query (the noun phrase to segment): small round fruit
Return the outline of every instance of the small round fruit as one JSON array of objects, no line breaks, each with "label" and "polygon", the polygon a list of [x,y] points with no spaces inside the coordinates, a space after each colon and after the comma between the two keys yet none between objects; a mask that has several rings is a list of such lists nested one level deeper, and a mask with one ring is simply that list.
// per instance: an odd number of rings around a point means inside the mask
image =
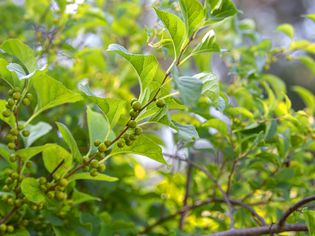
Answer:
[{"label": "small round fruit", "polygon": [[97,169],[97,171],[101,173],[105,171],[106,167],[105,164],[100,164]]},{"label": "small round fruit", "polygon": [[31,168],[33,164],[31,163],[33,162],[29,161],[27,162],[26,163],[26,168]]},{"label": "small round fruit", "polygon": [[159,101],[158,99],[156,103],[157,107],[162,108],[165,106],[165,101],[161,99],[159,99]]},{"label": "small round fruit", "polygon": [[33,95],[31,93],[27,93],[26,96],[26,98],[30,99],[31,101],[33,97]]},{"label": "small round fruit", "polygon": [[17,156],[15,154],[11,154],[9,158],[9,159],[11,162],[15,162],[17,160]]},{"label": "small round fruit", "polygon": [[7,229],[7,225],[5,224],[1,224],[0,226],[0,230],[1,232],[5,232]]},{"label": "small round fruit", "polygon": [[10,116],[11,115],[11,111],[9,109],[5,109],[2,113],[3,117],[7,117],[6,118]]},{"label": "small round fruit", "polygon": [[28,98],[24,98],[22,101],[23,105],[28,106],[32,103],[31,102]]},{"label": "small round fruit", "polygon": [[141,108],[141,103],[138,101],[137,101],[132,104],[132,108],[136,111],[139,111]]},{"label": "small round fruit", "polygon": [[89,157],[83,157],[82,161],[83,159],[83,163],[87,164],[89,161]]},{"label": "small round fruit", "polygon": [[20,199],[16,199],[15,202],[15,206],[17,207],[21,207],[23,205],[23,201]]},{"label": "small round fruit", "polygon": [[98,171],[96,169],[92,169],[90,172],[90,174],[92,177],[96,177],[98,175]]},{"label": "small round fruit", "polygon": [[24,125],[20,124],[18,126],[18,130],[20,131],[24,129]]},{"label": "small round fruit", "polygon": [[5,184],[11,185],[9,184],[13,183],[13,179],[10,177],[9,177],[5,180]]},{"label": "small round fruit", "polygon": [[99,166],[99,162],[96,160],[92,160],[90,163],[90,167],[93,168],[97,168]]},{"label": "small round fruit", "polygon": [[14,226],[10,225],[8,225],[7,228],[7,232],[11,233],[14,232]]},{"label": "small round fruit", "polygon": [[43,184],[47,183],[47,179],[44,177],[40,177],[39,179],[39,183],[42,184]]},{"label": "small round fruit", "polygon": [[130,102],[130,103],[132,107],[133,103],[137,101],[137,99],[136,98],[132,98]]},{"label": "small round fruit", "polygon": [[105,142],[104,140],[104,144],[107,146],[105,147],[109,147],[111,145],[111,141],[110,140],[106,140]]},{"label": "small round fruit", "polygon": [[130,120],[127,125],[128,125],[129,128],[135,128],[137,124],[136,121],[132,120]]},{"label": "small round fruit", "polygon": [[12,96],[14,100],[19,100],[21,97],[21,93],[19,92],[14,92]]},{"label": "small round fruit", "polygon": [[130,135],[129,134],[125,134],[123,137],[125,141],[129,140]]},{"label": "small round fruit", "polygon": [[18,135],[19,133],[18,129],[14,128],[13,127],[10,131],[10,134],[14,135]]},{"label": "small round fruit", "polygon": [[21,223],[23,226],[27,226],[29,224],[29,220],[25,219],[24,220],[23,219]]},{"label": "small round fruit", "polygon": [[7,101],[7,103],[11,108],[15,103],[15,101],[11,98],[10,97]]},{"label": "small round fruit", "polygon": [[65,193],[60,191],[56,191],[55,194],[57,200],[64,200],[66,198],[66,194]]},{"label": "small round fruit", "polygon": [[135,135],[141,135],[143,131],[141,127],[136,127],[134,131]]},{"label": "small round fruit", "polygon": [[47,193],[47,197],[50,199],[53,199],[55,196],[55,192],[54,191],[50,191]]},{"label": "small round fruit", "polygon": [[11,88],[8,92],[9,95],[11,96],[14,92],[13,88],[12,90]]},{"label": "small round fruit", "polygon": [[131,146],[133,142],[130,140],[126,140],[125,142],[127,146]]},{"label": "small round fruit", "polygon": [[24,130],[23,129],[22,134],[24,137],[28,137],[30,135],[30,131],[28,130]]},{"label": "small round fruit", "polygon": [[3,191],[6,192],[10,191],[9,190],[9,189],[8,185],[4,185],[3,187]]},{"label": "small round fruit", "polygon": [[64,178],[63,178],[59,180],[59,185],[63,187],[66,187],[68,184],[68,180]]},{"label": "small round fruit", "polygon": [[11,142],[12,143],[8,143],[8,148],[12,150],[15,149],[16,146],[15,143]]},{"label": "small round fruit", "polygon": [[134,119],[138,116],[138,112],[132,109],[132,111],[131,109],[129,113],[131,118]]},{"label": "small round fruit", "polygon": [[14,179],[18,179],[19,177],[19,175],[15,172],[14,171],[11,175],[12,178]]},{"label": "small round fruit", "polygon": [[94,146],[96,147],[100,145],[101,143],[101,141],[97,139],[97,140],[94,141]]},{"label": "small round fruit", "polygon": [[101,143],[98,147],[98,151],[102,153],[104,153],[105,152],[107,148],[105,144],[103,143]]},{"label": "small round fruit", "polygon": [[129,136],[129,140],[133,141],[136,140],[136,136],[134,134],[130,134]]},{"label": "small round fruit", "polygon": [[122,140],[118,142],[117,145],[119,148],[120,148],[124,147],[124,143],[125,144],[123,140]]}]

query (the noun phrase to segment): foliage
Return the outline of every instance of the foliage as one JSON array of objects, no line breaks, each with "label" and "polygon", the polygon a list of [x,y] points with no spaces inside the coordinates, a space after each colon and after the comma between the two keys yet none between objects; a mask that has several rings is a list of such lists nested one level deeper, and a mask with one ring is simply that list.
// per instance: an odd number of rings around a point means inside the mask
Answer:
[{"label": "foliage", "polygon": [[[237,235],[243,227],[247,235],[271,234],[287,231],[309,231],[310,235],[314,235],[314,211],[309,204],[314,200],[314,172],[315,131],[314,126],[315,96],[305,88],[297,86],[293,88],[306,105],[303,110],[293,110],[284,80],[271,73],[269,66],[279,60],[289,62],[293,59],[302,63],[314,74],[315,43],[295,38],[294,27],[284,23],[276,29],[291,39],[289,47],[274,47],[271,39],[262,39],[249,19],[241,19],[232,0],[205,0],[203,4],[197,0],[162,1],[155,3],[147,17],[141,21],[142,1],[111,1],[95,0],[90,3],[76,4],[65,0],[47,1],[27,1],[20,6],[8,0],[0,4],[3,26],[0,30],[0,122],[1,126],[0,135],[0,231],[3,235],[202,235],[225,231],[221,235]],[[229,72],[223,76],[215,75],[211,61],[218,60]],[[145,31],[141,24],[151,18],[155,11],[159,24],[149,24]],[[252,234],[245,230],[251,227],[258,227]],[[308,18],[314,21],[314,15],[310,14]]]}]

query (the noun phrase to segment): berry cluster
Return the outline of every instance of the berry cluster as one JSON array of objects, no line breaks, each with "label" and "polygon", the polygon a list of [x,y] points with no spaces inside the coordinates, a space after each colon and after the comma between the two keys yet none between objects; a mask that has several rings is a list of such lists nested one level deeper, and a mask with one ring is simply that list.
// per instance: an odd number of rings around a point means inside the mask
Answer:
[{"label": "berry cluster", "polygon": [[32,94],[31,93],[27,93],[24,98],[23,96],[22,98],[21,89],[17,87],[18,88],[11,89],[9,90],[9,94],[10,98],[8,99],[6,104],[6,108],[2,113],[3,116],[7,118],[11,116],[14,113],[16,113],[19,102],[21,101],[23,105],[28,106],[31,104],[32,96]]},{"label": "berry cluster", "polygon": [[49,199],[63,200],[67,199],[67,193],[65,193],[65,189],[68,184],[68,180],[65,178],[58,178],[58,176],[54,175],[53,178],[55,178],[51,181],[48,181],[47,178],[43,177],[41,177],[38,179],[39,185],[40,183],[40,188],[46,195]]}]

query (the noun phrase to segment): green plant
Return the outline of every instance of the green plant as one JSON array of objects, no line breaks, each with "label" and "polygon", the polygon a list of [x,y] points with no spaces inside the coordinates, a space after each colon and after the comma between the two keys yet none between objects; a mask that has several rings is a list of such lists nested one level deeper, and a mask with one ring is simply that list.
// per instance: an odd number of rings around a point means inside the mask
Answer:
[{"label": "green plant", "polygon": [[[7,235],[135,235],[141,234],[156,235],[200,235],[222,232],[214,235],[253,235],[278,233],[290,231],[314,233],[314,214],[310,207],[302,216],[297,210],[314,200],[314,130],[315,96],[303,87],[294,87],[305,103],[305,109],[296,111],[291,106],[284,82],[276,76],[269,73],[270,65],[281,59],[298,59],[311,69],[314,62],[308,54],[315,54],[314,44],[305,40],[294,40],[294,28],[286,23],[277,29],[292,39],[289,48],[274,48],[270,39],[260,39],[250,21],[238,20],[236,7],[231,0],[216,1],[181,0],[173,4],[166,4],[168,11],[153,8],[164,27],[149,30],[151,54],[132,53],[119,44],[110,44],[116,41],[137,52],[145,50],[145,37],[141,28],[135,23],[141,9],[136,2],[107,3],[95,0],[95,6],[83,3],[75,14],[66,13],[67,1],[55,1],[58,7],[57,11],[44,0],[37,3],[26,1],[24,9],[9,2],[0,7],[22,12],[26,21],[15,27],[17,39],[5,39],[1,32],[0,74],[2,81],[1,93],[6,97],[0,103],[1,112],[0,177],[1,194],[0,209],[0,233]],[[185,169],[176,173],[167,169],[154,171],[162,178],[157,184],[136,160],[128,158],[134,154],[145,156],[166,167],[177,166]],[[77,38],[80,30],[100,37],[108,49],[87,47],[77,48],[69,42]],[[210,64],[212,53],[220,54],[220,59],[231,73],[221,81],[212,71]],[[173,151],[167,151],[167,143],[160,133],[163,127],[172,128]],[[72,66],[63,66],[58,55],[62,52],[67,53],[70,59],[75,61]],[[29,35],[27,22],[36,25],[33,37]],[[106,98],[94,95],[96,88],[102,88]],[[30,41],[31,37],[38,45],[32,48],[21,41]],[[106,5],[110,10],[105,15],[99,10]],[[294,51],[304,52],[303,56],[292,57]],[[48,65],[39,67],[39,59],[47,61]],[[5,18],[21,17],[4,13]],[[117,12],[110,5],[118,4]],[[249,44],[241,43],[246,39],[250,40]],[[89,78],[88,84],[81,80]],[[132,66],[132,70],[122,58]]]}]

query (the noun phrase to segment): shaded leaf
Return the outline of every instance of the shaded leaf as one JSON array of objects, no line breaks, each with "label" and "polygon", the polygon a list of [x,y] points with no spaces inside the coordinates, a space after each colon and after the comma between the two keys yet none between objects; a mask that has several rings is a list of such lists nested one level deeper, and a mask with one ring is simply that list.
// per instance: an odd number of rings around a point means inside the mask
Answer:
[{"label": "shaded leaf", "polygon": [[80,180],[89,180],[100,181],[113,182],[119,180],[115,177],[113,177],[103,174],[98,174],[98,175],[94,177],[92,176],[88,173],[77,173],[75,174],[74,174],[69,177],[69,181]]},{"label": "shaded leaf", "polygon": [[183,103],[189,106],[194,106],[197,102],[198,101],[201,94],[203,85],[201,81],[193,77],[187,76],[183,76],[181,77],[175,77],[175,83],[180,93],[180,97]]},{"label": "shaded leaf", "polygon": [[38,181],[34,178],[30,177],[24,178],[21,184],[21,189],[26,198],[30,201],[36,203],[44,202],[45,200],[45,195],[40,189],[40,185]]}]

